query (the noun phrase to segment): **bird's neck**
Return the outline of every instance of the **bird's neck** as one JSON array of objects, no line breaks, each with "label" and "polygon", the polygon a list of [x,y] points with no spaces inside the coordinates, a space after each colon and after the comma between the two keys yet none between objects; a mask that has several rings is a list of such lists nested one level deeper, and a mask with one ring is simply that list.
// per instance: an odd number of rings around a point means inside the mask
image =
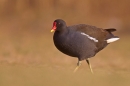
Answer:
[{"label": "bird's neck", "polygon": [[61,34],[66,33],[68,32],[68,28],[65,26],[63,27],[58,28],[57,32]]}]

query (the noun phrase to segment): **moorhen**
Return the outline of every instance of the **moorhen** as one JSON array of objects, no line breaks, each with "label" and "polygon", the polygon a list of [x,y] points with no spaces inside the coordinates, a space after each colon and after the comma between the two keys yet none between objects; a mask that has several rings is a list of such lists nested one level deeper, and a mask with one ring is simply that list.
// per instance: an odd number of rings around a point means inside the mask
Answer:
[{"label": "moorhen", "polygon": [[117,30],[113,28],[106,29],[98,28],[94,26],[84,24],[80,24],[71,26],[67,26],[65,21],[61,19],[57,19],[53,22],[53,26],[51,32],[55,31],[53,38],[54,44],[58,50],[65,54],[66,54],[73,57],[77,57],[78,59],[77,67],[75,68],[74,72],[78,69],[81,64],[82,59],[83,60],[86,60],[92,73],[93,73],[90,62],[89,63],[89,58],[95,56],[98,52],[104,48],[110,43],[118,40],[120,38],[114,35],[111,33]]}]

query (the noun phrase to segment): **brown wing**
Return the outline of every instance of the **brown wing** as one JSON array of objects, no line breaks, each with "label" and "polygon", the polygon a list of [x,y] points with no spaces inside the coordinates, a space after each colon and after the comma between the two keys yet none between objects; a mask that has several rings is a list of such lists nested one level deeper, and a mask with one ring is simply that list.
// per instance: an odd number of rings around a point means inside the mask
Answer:
[{"label": "brown wing", "polygon": [[115,31],[112,29],[113,30],[105,29],[107,30],[100,28],[98,28],[94,26],[83,24],[78,24],[80,25],[75,25],[70,28],[72,28],[76,30],[77,31],[83,32],[84,33],[92,37],[97,39],[98,41],[99,42],[94,42],[97,48],[97,52],[101,50],[105,47],[107,46],[106,39],[107,39],[109,34],[111,34],[107,31]]},{"label": "brown wing", "polygon": [[80,25],[75,25],[70,28],[74,28],[77,32],[78,31],[82,32],[92,37],[97,39],[98,40],[100,41],[98,42],[105,40],[107,35],[109,34],[108,31],[104,30],[106,29],[98,28],[94,26],[83,24],[78,24]]}]

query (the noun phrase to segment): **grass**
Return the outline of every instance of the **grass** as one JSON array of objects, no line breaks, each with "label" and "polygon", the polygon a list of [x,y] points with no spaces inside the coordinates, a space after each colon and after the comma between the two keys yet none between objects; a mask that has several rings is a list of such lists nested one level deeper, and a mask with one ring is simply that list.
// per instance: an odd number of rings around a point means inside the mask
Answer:
[{"label": "grass", "polygon": [[[102,51],[93,58],[91,60],[92,66],[95,74],[91,74],[91,73],[86,62],[84,60],[82,65],[76,73],[72,73],[76,65],[77,61],[77,59],[73,58],[71,58],[59,52],[53,45],[51,35],[47,35],[41,36],[41,35],[34,38],[33,36],[23,37],[17,41],[17,38],[13,40],[12,36],[8,37],[7,36],[8,40],[4,39],[2,44],[2,41],[1,43],[1,47],[0,52],[1,50],[0,65],[0,82],[1,86],[62,86],[84,86],[88,85],[93,86],[97,85],[97,84],[101,86],[120,86],[124,85],[125,86],[129,86],[130,82],[129,78],[130,76],[129,71],[130,73],[129,65],[130,67],[129,60],[129,54],[128,52],[129,48],[125,44],[127,40],[121,40],[108,46],[107,48]],[[45,38],[43,37],[47,38],[49,39],[43,39]],[[125,46],[120,46],[120,45],[124,45]]]},{"label": "grass", "polygon": [[[37,65],[33,66],[19,65],[17,64],[13,65],[9,65],[5,64],[7,65],[1,65],[0,68],[1,69],[0,74],[0,80],[1,86],[36,86],[62,86],[72,86],[70,85],[79,86],[84,86],[89,85],[94,86],[98,84],[98,85],[103,86],[120,86],[124,85],[125,86],[129,86],[130,82],[129,78],[130,76],[129,71],[124,71],[121,73],[106,71],[103,69],[93,71],[96,73],[92,74],[91,74],[89,70],[81,69],[75,73],[71,72],[74,71],[70,68],[65,66],[60,67],[57,68],[53,66],[35,66]],[[62,67],[63,67],[65,68],[63,69]]]}]

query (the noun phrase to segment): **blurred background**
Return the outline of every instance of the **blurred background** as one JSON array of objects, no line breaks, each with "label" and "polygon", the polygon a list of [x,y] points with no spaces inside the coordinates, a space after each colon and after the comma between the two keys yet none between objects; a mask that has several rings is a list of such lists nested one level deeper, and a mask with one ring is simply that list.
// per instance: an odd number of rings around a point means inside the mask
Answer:
[{"label": "blurred background", "polygon": [[[86,86],[86,85],[90,86],[94,86],[98,84],[101,86],[130,86],[130,61],[129,54],[130,48],[130,0],[70,0],[0,0],[0,86]],[[65,20],[68,25],[80,24],[80,23],[92,25],[103,28],[115,28],[118,30],[114,34],[119,36],[121,39],[118,41],[111,44],[106,48],[102,51],[97,54],[94,58],[91,58],[91,62],[93,70],[94,70],[94,74],[91,73],[86,62],[83,61],[82,65],[76,73],[73,73],[73,71],[76,66],[77,62],[77,58],[71,58],[68,56],[63,54],[57,50],[53,44],[53,40],[52,39],[53,35],[50,31],[52,27],[53,21],[59,18]]]}]

